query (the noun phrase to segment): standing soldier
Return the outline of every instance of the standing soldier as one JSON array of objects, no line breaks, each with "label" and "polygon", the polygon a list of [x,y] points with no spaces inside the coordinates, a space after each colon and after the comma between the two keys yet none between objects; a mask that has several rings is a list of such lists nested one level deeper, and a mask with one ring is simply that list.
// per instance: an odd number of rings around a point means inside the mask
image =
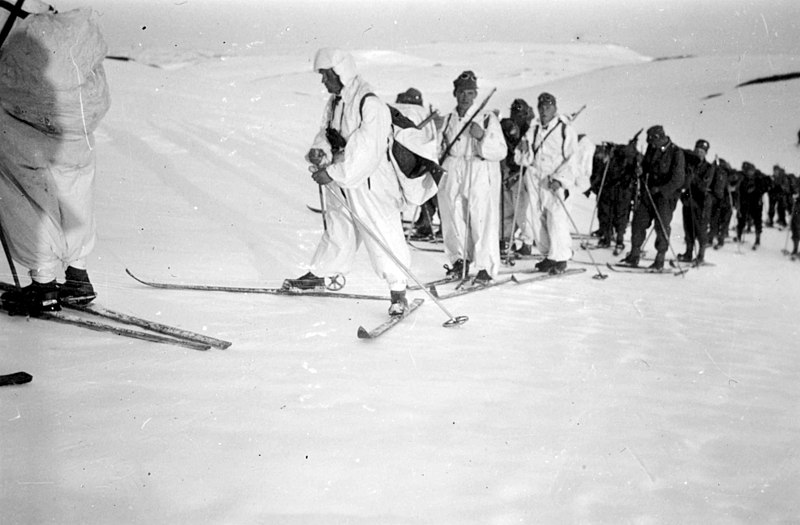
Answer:
[{"label": "standing soldier", "polygon": [[655,262],[649,267],[657,272],[663,270],[665,255],[670,246],[669,240],[672,218],[685,177],[685,161],[683,150],[674,144],[665,133],[662,125],[655,125],[647,130],[647,147],[642,164],[642,177],[639,200],[633,216],[632,226],[631,253],[620,262],[629,266],[638,267],[642,246],[646,238],[647,229],[655,222],[656,240],[655,245],[657,252]]},{"label": "standing soldier", "polygon": [[791,202],[791,192],[790,181],[784,169],[778,165],[774,165],[773,170],[772,183],[768,193],[769,202],[767,214],[767,227],[773,227],[774,223],[773,219],[777,214],[777,223],[780,228],[784,228],[787,226],[786,219],[786,213],[789,208],[786,204]]},{"label": "standing soldier", "polygon": [[756,169],[752,163],[745,161],[742,165],[742,177],[739,183],[737,211],[737,230],[736,242],[743,242],[742,236],[748,223],[752,222],[755,229],[756,238],[752,248],[757,249],[760,244],[760,236],[762,232],[763,196],[769,189],[770,182],[768,177]]},{"label": "standing soldier", "polygon": [[[693,151],[686,154],[687,160],[686,178],[683,192],[680,197],[682,205],[683,224],[686,247],[685,253],[677,255],[678,261],[703,264],[706,246],[710,213],[711,200],[708,196],[710,186],[714,178],[715,166],[705,160],[710,144],[704,139],[699,139],[696,143]],[[696,241],[698,245],[697,259],[693,260],[693,249]]]},{"label": "standing soldier", "polygon": [[539,228],[536,236],[537,246],[544,259],[536,265],[537,270],[552,273],[561,273],[566,270],[567,262],[572,256],[570,221],[565,202],[571,188],[574,192],[583,174],[577,165],[578,138],[567,117],[558,115],[555,96],[547,92],[539,94],[537,107],[539,116],[518,147],[518,160],[529,167],[525,180],[531,196],[529,205],[535,209],[528,212],[539,219]]},{"label": "standing soldier", "polygon": [[[431,116],[424,107],[422,93],[415,88],[411,87],[404,92],[397,94],[394,106],[416,126],[420,124]],[[433,220],[437,211],[436,196],[433,196],[420,207],[419,215],[414,224],[414,229],[411,236],[411,240],[429,240],[434,239],[436,235],[433,229]],[[434,119],[432,117],[423,128],[425,139],[435,141],[438,133]],[[435,177],[438,178],[438,172]]]},{"label": "standing soldier", "polygon": [[786,176],[790,182],[790,197],[792,206],[790,220],[791,235],[793,246],[791,253],[792,260],[796,260],[800,254],[798,254],[798,246],[800,242],[800,178],[790,174]]},{"label": "standing soldier", "polygon": [[708,241],[715,250],[723,246],[727,237],[732,213],[733,201],[729,178],[732,170],[728,162],[722,158],[715,162],[714,176],[707,197],[709,204],[709,234]]},{"label": "standing soldier", "polygon": [[501,250],[512,249],[516,232],[511,230],[521,229],[522,246],[518,250],[519,255],[531,255],[531,247],[534,242],[533,233],[528,222],[524,216],[527,207],[528,195],[525,186],[520,177],[521,167],[515,162],[514,155],[517,146],[522,138],[527,132],[535,115],[533,110],[524,99],[515,99],[510,108],[510,116],[501,120],[501,125],[507,146],[507,156],[501,163],[503,185],[502,190],[502,204],[503,214],[501,225]]},{"label": "standing soldier", "polygon": [[477,108],[474,104],[478,92],[477,77],[472,71],[464,71],[453,82],[456,107],[447,117],[442,131],[444,151],[449,151],[441,166],[445,169],[439,190],[439,203],[445,253],[451,265],[446,267],[448,276],[454,278],[468,275],[470,262],[478,271],[474,281],[479,284],[489,283],[499,270],[499,207],[501,176],[499,162],[507,155],[506,146],[499,120],[492,111],[483,111],[476,114]]},{"label": "standing soldier", "polygon": [[[389,107],[373,94],[372,87],[357,74],[355,63],[351,55],[339,49],[324,48],[316,52],[313,69],[321,75],[323,84],[331,96],[325,108],[322,125],[306,157],[316,169],[312,177],[319,185],[325,185],[342,197],[359,217],[386,245],[402,264],[409,266],[410,256],[403,232],[400,211],[402,196],[395,170],[387,154],[387,146],[392,133],[392,120]],[[390,315],[403,315],[408,308],[405,274],[372,237],[359,232],[360,228],[339,199],[331,199],[327,211],[328,227],[321,239],[310,265],[310,271],[297,279],[287,279],[284,284],[288,288],[309,289],[324,287],[324,278],[314,274],[329,275],[349,272],[356,252],[362,241],[366,246],[374,271],[387,282],[391,297]]]},{"label": "standing soldier", "polygon": [[[33,315],[60,309],[61,302],[87,304],[97,296],[87,273],[87,262],[97,240],[93,197],[96,169],[94,131],[109,108],[110,100],[103,64],[107,49],[94,13],[88,8],[59,13],[43,2],[30,0],[0,19],[0,196],[0,228],[4,228],[9,255],[28,269],[32,281],[29,286],[2,294],[4,306]],[[0,2],[0,13],[5,14],[13,2]],[[62,285],[56,280],[63,271],[65,280]]]}]

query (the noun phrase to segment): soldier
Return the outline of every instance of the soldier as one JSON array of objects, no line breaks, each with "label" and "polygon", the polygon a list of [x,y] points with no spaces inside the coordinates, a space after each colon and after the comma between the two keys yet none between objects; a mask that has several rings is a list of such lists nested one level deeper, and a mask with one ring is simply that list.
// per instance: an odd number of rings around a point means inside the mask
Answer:
[{"label": "soldier", "polygon": [[341,200],[332,200],[327,211],[329,226],[321,238],[307,273],[296,279],[287,279],[284,284],[287,288],[312,289],[325,286],[324,278],[316,275],[346,274],[352,268],[355,254],[362,243],[366,246],[374,272],[385,281],[390,292],[390,316],[402,316],[408,308],[405,273],[374,239],[359,230],[368,226],[387,246],[399,261],[407,267],[410,262],[410,256],[403,232],[400,211],[402,192],[393,166],[387,154],[387,145],[392,132],[392,117],[388,106],[375,96],[371,85],[359,75],[352,55],[340,49],[322,48],[315,55],[314,66],[330,96],[323,113],[323,122],[305,158],[314,166],[313,180],[320,185],[325,185],[342,197],[365,224],[361,225],[354,219]]},{"label": "soldier", "polygon": [[697,257],[694,261],[695,265],[703,263],[706,246],[711,202],[707,195],[714,176],[715,166],[705,160],[709,147],[708,141],[700,138],[696,143],[693,151],[686,154],[687,160],[686,178],[681,196],[683,221],[686,247],[685,253],[677,255],[678,260],[684,262],[692,262],[694,245],[697,241],[698,247]]},{"label": "soldier", "polygon": [[478,93],[477,76],[471,71],[463,71],[453,82],[456,107],[447,117],[442,133],[443,143],[451,146],[441,166],[446,170],[439,188],[439,202],[445,253],[452,265],[447,267],[447,276],[455,278],[468,275],[470,262],[478,270],[474,280],[477,284],[489,283],[499,271],[500,257],[499,251],[500,187],[501,183],[500,162],[508,153],[499,120],[493,112],[484,110],[478,113],[474,103]]},{"label": "soldier", "polygon": [[769,201],[767,215],[767,227],[774,227],[773,219],[777,214],[777,223],[779,227],[783,228],[787,226],[786,219],[786,215],[791,199],[791,192],[790,181],[784,169],[777,164],[773,168],[772,184],[768,192],[768,197]]},{"label": "soldier", "polygon": [[727,238],[732,212],[733,205],[732,190],[730,186],[730,175],[732,171],[729,163],[723,159],[719,159],[715,163],[714,177],[707,195],[709,214],[709,229],[708,242],[716,250],[723,246]]},{"label": "soldier", "polygon": [[[431,116],[435,115],[434,111],[427,112],[424,107],[422,93],[415,88],[411,87],[396,95],[395,106],[404,116],[408,118],[417,126]],[[433,223],[438,209],[437,197],[433,196],[420,207],[419,215],[414,224],[413,233],[409,236],[413,240],[432,240],[436,238],[436,233],[440,236],[441,232],[434,232]],[[438,132],[434,117],[422,128],[425,132],[425,138],[432,140],[437,140]],[[434,177],[438,184],[439,174],[435,171]]]},{"label": "soldier", "polygon": [[501,163],[501,169],[503,177],[502,196],[501,252],[512,247],[515,233],[512,229],[521,229],[520,237],[523,245],[516,251],[521,255],[530,255],[532,246],[534,242],[533,231],[525,216],[528,199],[528,192],[520,178],[521,168],[515,161],[514,152],[521,139],[527,132],[535,115],[534,111],[524,99],[515,99],[512,103],[510,109],[510,116],[501,120],[501,125],[507,146],[507,156]]},{"label": "soldier", "polygon": [[632,224],[631,251],[620,263],[638,268],[642,245],[645,241],[647,229],[655,222],[656,239],[655,245],[657,252],[655,262],[649,267],[656,271],[663,271],[666,251],[670,248],[669,240],[672,218],[685,177],[685,161],[683,150],[674,144],[665,133],[662,125],[655,125],[647,130],[647,147],[642,164],[642,180],[640,184],[640,192],[638,203],[634,213]]},{"label": "soldier", "polygon": [[526,175],[526,182],[531,196],[530,213],[539,218],[539,228],[536,236],[538,249],[545,259],[536,265],[537,270],[554,274],[566,271],[568,261],[572,256],[570,221],[565,201],[569,194],[570,189],[575,190],[583,177],[581,166],[577,134],[571,125],[568,116],[558,115],[556,101],[552,94],[544,92],[539,95],[537,108],[539,116],[517,148],[517,160],[530,167]]},{"label": "soldier", "polygon": [[751,220],[755,230],[756,237],[752,249],[757,249],[760,244],[760,238],[762,230],[763,196],[769,189],[770,182],[768,177],[756,169],[752,163],[745,161],[742,165],[742,177],[739,183],[738,192],[736,242],[743,242],[742,236],[747,225]]}]

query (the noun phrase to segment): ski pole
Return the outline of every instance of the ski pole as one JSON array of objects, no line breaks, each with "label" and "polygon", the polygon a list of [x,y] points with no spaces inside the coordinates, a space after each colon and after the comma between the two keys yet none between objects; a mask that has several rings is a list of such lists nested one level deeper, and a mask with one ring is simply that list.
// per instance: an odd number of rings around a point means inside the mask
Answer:
[{"label": "ski pole", "polygon": [[[588,232],[591,237],[592,232],[593,224],[596,213],[599,205],[599,201],[601,198],[607,173],[610,165],[611,159],[610,153],[603,172],[600,185],[598,192],[596,196],[596,200],[594,208],[592,212]],[[588,245],[588,241],[584,240],[581,244],[581,248],[587,249]],[[613,146],[612,149],[613,152]]]},{"label": "ski pole", "polygon": [[21,285],[19,279],[13,259],[11,255],[10,250],[5,234],[3,225],[0,220],[0,242],[2,242],[3,247],[13,278],[15,286],[17,290],[21,289]]},{"label": "ski pole", "polygon": [[362,231],[372,238],[406,275],[429,296],[436,305],[447,315],[449,319],[443,323],[443,327],[451,327],[464,324],[469,318],[466,316],[454,316],[442,305],[440,300],[431,293],[420,280],[415,277],[408,267],[405,266],[389,248],[362,220],[348,204],[345,200],[340,197],[333,189],[326,185],[327,190],[350,214],[356,223],[361,227]]},{"label": "ski pole", "polygon": [[528,166],[526,165],[521,167],[517,183],[518,185],[517,189],[515,193],[515,198],[513,204],[513,211],[511,227],[509,234],[509,244],[506,251],[506,258],[505,263],[510,266],[514,266],[512,246],[513,244],[513,238],[516,230],[517,212],[521,195],[521,190],[525,180]]},{"label": "ski pole", "polygon": [[[563,200],[557,192],[553,192],[556,199],[561,205],[574,230],[578,232],[577,226],[566,206],[565,202]],[[591,250],[584,248],[591,260],[597,272],[597,274],[593,276],[593,279],[602,280],[606,279],[608,275],[602,273],[597,263],[591,253]]]},{"label": "ski pole", "polygon": [[326,209],[324,195],[321,186],[319,186],[319,198],[320,202],[322,219],[323,223],[324,231],[327,231],[327,224],[326,215],[327,211]]},{"label": "ski pole", "polygon": [[472,138],[469,136],[467,146],[466,154],[467,192],[466,190],[467,204],[464,237],[462,245],[463,265],[462,263],[461,281],[459,287],[463,284],[467,277],[468,249],[470,246],[470,241],[471,230],[470,226],[471,214],[471,199],[472,177],[473,172],[472,167]]},{"label": "ski pole", "polygon": [[680,265],[667,233],[666,228],[657,209],[653,198],[646,184],[643,186],[653,208],[655,216],[668,245],[668,247],[674,258],[676,267],[678,270],[677,274],[684,276],[687,270],[684,270]]}]

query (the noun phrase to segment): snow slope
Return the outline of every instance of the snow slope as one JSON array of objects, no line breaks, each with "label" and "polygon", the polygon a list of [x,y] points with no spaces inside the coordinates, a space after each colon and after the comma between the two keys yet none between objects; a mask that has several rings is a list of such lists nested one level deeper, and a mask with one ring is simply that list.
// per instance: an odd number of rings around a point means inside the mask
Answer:
[{"label": "snow slope", "polygon": [[[306,55],[218,56],[155,51],[132,62],[106,61],[114,102],[97,135],[99,244],[89,267],[103,305],[234,341],[230,350],[202,352],[117,338],[35,320],[0,317],[1,372],[25,370],[34,375],[32,384],[0,389],[0,501],[4,523],[211,523],[348,524],[471,523],[790,523],[797,519],[799,413],[796,348],[800,267],[781,256],[786,234],[766,229],[759,252],[730,244],[707,255],[716,266],[688,272],[685,277],[612,274],[605,281],[590,278],[600,270],[590,264],[583,275],[522,286],[509,285],[445,302],[446,309],[471,320],[456,330],[440,327],[447,318],[430,300],[411,318],[375,342],[356,340],[356,328],[381,323],[389,303],[148,290],[124,275],[125,267],[146,278],[189,283],[278,286],[284,277],[302,274],[321,232],[321,218],[305,209],[318,198],[303,159],[326,97]],[[796,69],[798,57],[703,57],[655,62],[620,48],[588,45],[442,44],[355,52],[364,75],[387,101],[413,84],[436,108],[452,108],[451,81],[463,68],[476,71],[483,92],[499,87],[491,104],[505,115],[512,99],[552,91],[566,112],[588,104],[576,126],[595,140],[625,140],[640,128],[658,123],[687,148],[700,136],[711,141],[712,151],[736,164],[749,159],[765,171],[778,161],[796,173],[794,103],[800,94],[800,80],[734,89],[743,80]],[[385,294],[362,252],[349,279],[346,291]],[[439,277],[444,260],[438,254],[413,252],[413,271],[423,280]],[[588,231],[594,200],[576,197],[572,208],[577,224]],[[673,248],[683,251],[679,211],[673,224]],[[592,251],[599,263],[613,260],[608,252]]]}]

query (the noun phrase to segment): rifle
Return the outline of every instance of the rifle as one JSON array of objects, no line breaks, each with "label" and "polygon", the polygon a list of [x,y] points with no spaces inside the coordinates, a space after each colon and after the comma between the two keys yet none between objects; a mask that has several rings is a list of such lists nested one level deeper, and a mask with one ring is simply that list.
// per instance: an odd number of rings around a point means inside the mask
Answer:
[{"label": "rifle", "polygon": [[426,124],[427,124],[438,115],[438,111],[436,110],[431,110],[431,113],[422,121],[417,125],[416,124],[416,129],[423,129]]},{"label": "rifle", "polygon": [[496,92],[497,88],[493,88],[491,92],[487,96],[481,104],[468,120],[457,134],[453,139],[446,147],[442,154],[439,158],[439,164],[441,165],[445,159],[456,142],[466,129],[469,125],[470,126],[475,117],[482,111],[487,104],[489,100],[493,95]]},{"label": "rifle", "polygon": [[585,103],[580,109],[567,116],[567,118],[570,122],[574,121],[587,106]]}]

